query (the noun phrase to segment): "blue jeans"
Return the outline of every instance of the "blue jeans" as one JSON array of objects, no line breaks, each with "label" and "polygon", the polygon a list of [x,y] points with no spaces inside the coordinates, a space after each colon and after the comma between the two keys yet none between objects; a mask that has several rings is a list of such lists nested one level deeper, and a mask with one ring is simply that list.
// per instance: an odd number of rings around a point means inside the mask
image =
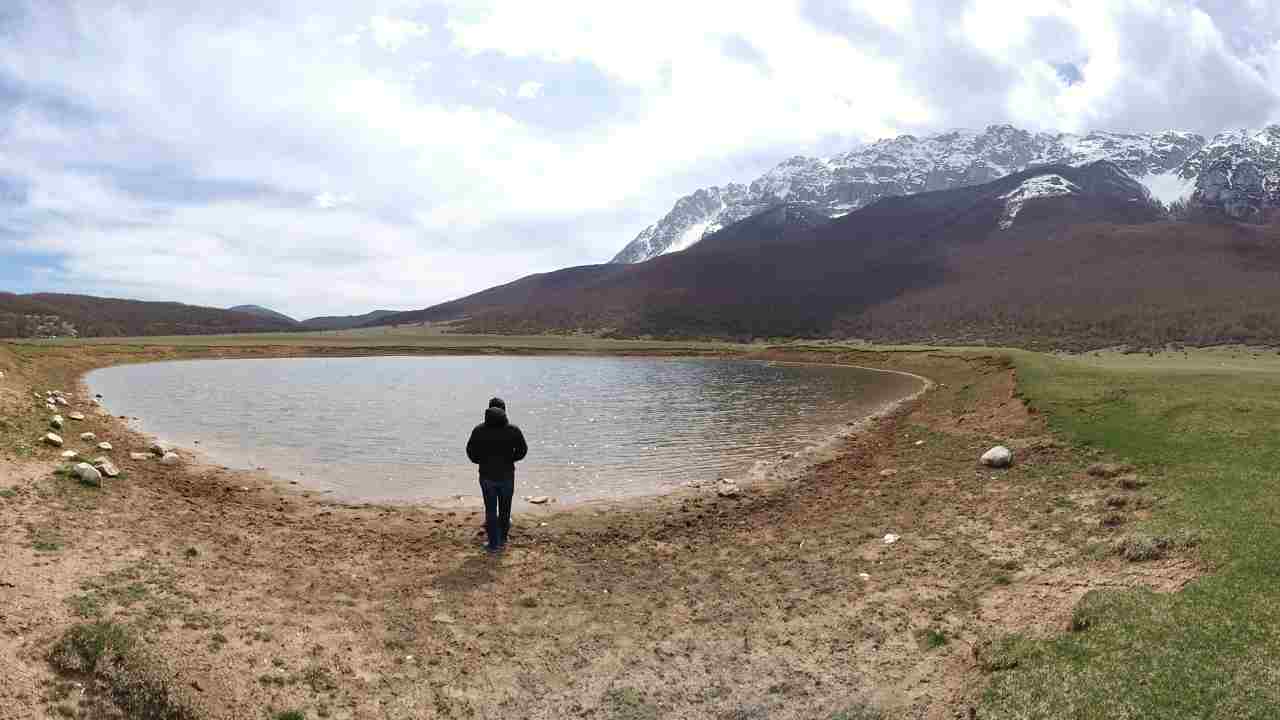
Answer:
[{"label": "blue jeans", "polygon": [[505,546],[510,527],[511,506],[514,493],[514,478],[496,479],[481,477],[480,481],[485,507],[485,526],[489,549],[496,549]]}]

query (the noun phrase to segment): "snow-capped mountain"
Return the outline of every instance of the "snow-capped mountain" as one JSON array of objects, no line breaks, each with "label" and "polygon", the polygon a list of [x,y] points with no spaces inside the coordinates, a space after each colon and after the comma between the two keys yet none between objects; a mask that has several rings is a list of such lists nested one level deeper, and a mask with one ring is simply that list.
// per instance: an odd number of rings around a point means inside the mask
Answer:
[{"label": "snow-capped mountain", "polygon": [[[982,131],[956,131],[923,137],[907,135],[881,140],[830,158],[792,157],[747,185],[737,184],[707,188],[680,199],[670,213],[643,231],[611,261],[617,263],[641,262],[661,254],[685,249],[710,233],[784,201],[806,205],[830,217],[839,217],[885,197],[985,183],[1032,166],[1052,164],[1080,165],[1107,159],[1144,185],[1153,197],[1165,203],[1196,196],[1225,208],[1252,203],[1256,184],[1248,170],[1263,147],[1275,148],[1258,137],[1280,136],[1280,127],[1250,136],[1234,144],[1220,135],[1209,143],[1198,134],[1176,131],[1136,134],[1093,131],[1085,135],[1033,133],[1007,125],[993,125]],[[1217,173],[1205,188],[1202,167]],[[1280,162],[1275,162],[1273,173],[1280,189]]]}]

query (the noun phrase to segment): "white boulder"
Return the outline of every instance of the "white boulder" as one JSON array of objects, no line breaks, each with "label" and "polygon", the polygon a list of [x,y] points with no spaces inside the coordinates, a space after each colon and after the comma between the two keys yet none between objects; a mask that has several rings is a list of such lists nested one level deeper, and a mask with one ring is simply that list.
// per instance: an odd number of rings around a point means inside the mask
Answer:
[{"label": "white boulder", "polygon": [[112,478],[117,477],[120,473],[117,467],[106,457],[99,457],[92,460],[92,465],[107,477]]},{"label": "white boulder", "polygon": [[66,450],[61,453],[61,457],[66,460],[72,460],[78,458],[78,452],[74,450]]},{"label": "white boulder", "polygon": [[175,453],[171,452],[166,452],[160,459],[160,464],[170,466],[179,464],[181,461],[180,457]]},{"label": "white boulder", "polygon": [[43,437],[43,442],[44,442],[55,447],[60,447],[63,445],[63,441],[62,437],[54,433],[50,432]]},{"label": "white boulder", "polygon": [[742,491],[734,480],[727,478],[722,478],[719,482],[716,491],[718,496],[728,498],[738,497]]},{"label": "white boulder", "polygon": [[74,466],[74,473],[81,482],[88,485],[101,486],[102,475],[98,470],[88,463],[81,462]]},{"label": "white boulder", "polygon": [[80,434],[80,439],[84,441],[91,441],[96,440],[96,435],[92,432],[85,432]]},{"label": "white boulder", "polygon": [[1012,453],[1006,446],[995,446],[984,453],[980,458],[980,462],[987,467],[1000,468],[1008,467],[1012,462]]},{"label": "white boulder", "polygon": [[109,451],[113,450],[113,446],[108,442],[104,441],[97,444],[97,448],[103,451]]}]

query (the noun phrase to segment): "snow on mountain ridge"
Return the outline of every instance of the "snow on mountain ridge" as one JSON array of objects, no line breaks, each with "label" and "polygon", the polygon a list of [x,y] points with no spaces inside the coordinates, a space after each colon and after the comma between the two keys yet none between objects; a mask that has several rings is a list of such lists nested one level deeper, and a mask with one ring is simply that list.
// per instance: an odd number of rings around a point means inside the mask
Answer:
[{"label": "snow on mountain ridge", "polygon": [[[1081,165],[1107,159],[1144,186],[1151,195],[1164,203],[1190,199],[1219,207],[1233,218],[1259,214],[1251,208],[1274,201],[1280,207],[1280,126],[1221,134],[1210,140],[1191,132],[1170,130],[1148,133],[1094,131],[1082,134],[1060,133],[1032,133],[1007,124],[990,126],[984,130],[955,130],[928,136],[903,135],[878,140],[826,158],[791,157],[747,185],[733,184],[700,190],[678,201],[671,212],[643,231],[612,262],[641,262],[676,247],[688,247],[691,228],[706,223],[703,236],[784,201],[804,204],[829,217],[839,217],[885,197],[984,183],[1033,166],[1053,164]],[[1250,172],[1259,162],[1271,169],[1261,175],[1274,180],[1255,180]],[[695,199],[707,192],[719,200],[711,205]],[[1211,178],[1202,172],[1225,158]]]},{"label": "snow on mountain ridge", "polygon": [[1078,185],[1058,174],[1050,174],[1033,176],[1024,181],[1015,189],[998,197],[1005,202],[1005,208],[999,223],[1001,229],[1009,228],[1027,200],[1080,193],[1081,189]]}]

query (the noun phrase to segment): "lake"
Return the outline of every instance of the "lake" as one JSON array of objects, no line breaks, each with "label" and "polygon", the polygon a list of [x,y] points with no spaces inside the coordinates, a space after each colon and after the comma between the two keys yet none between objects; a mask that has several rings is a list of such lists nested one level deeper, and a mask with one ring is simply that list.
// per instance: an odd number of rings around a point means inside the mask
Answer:
[{"label": "lake", "polygon": [[343,500],[403,503],[479,495],[475,467],[466,458],[463,446],[493,395],[505,398],[510,419],[523,429],[530,447],[528,458],[517,466],[517,497],[545,495],[563,502],[653,494],[693,481],[756,474],[782,456],[829,440],[839,429],[920,388],[920,381],[908,376],[854,368],[711,359],[589,357],[421,356],[393,357],[192,360],[114,366],[91,372],[85,381],[113,414],[134,417],[133,427],[168,442],[200,451],[210,461],[233,468],[265,468],[277,477]]}]

